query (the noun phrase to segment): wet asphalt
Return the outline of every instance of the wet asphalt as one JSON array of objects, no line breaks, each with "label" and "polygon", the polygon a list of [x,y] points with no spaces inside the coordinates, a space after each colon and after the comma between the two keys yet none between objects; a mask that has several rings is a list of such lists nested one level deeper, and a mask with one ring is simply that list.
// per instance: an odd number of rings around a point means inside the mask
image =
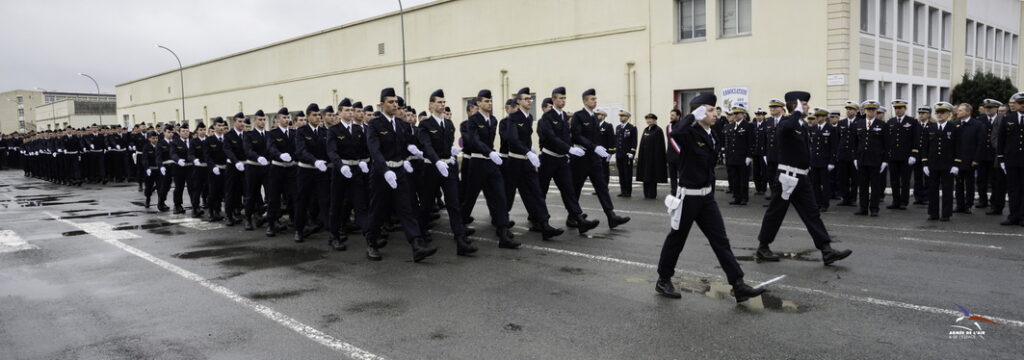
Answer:
[{"label": "wet asphalt", "polygon": [[[883,210],[879,218],[856,217],[854,208],[833,206],[823,217],[837,248],[853,249],[852,257],[826,268],[795,211],[791,210],[773,247],[787,256],[779,263],[756,263],[752,257],[765,200],[757,195],[748,206],[730,206],[728,194],[716,193],[733,248],[751,285],[786,274],[766,295],[736,305],[705,237],[694,227],[673,280],[683,293],[681,301],[660,297],[653,291],[658,257],[668,226],[662,200],[643,200],[639,183],[630,199],[612,197],[620,215],[633,217],[630,223],[611,230],[588,186],[581,201],[586,213],[603,224],[583,237],[571,230],[549,242],[526,230],[526,214],[518,198],[512,212],[517,238],[527,245],[518,250],[498,249],[482,198],[475,210],[478,254],[459,258],[449,235],[446,215],[437,224],[434,237],[439,253],[417,265],[400,233],[393,233],[382,262],[366,261],[362,237],[350,235],[348,252],[331,251],[324,232],[296,245],[287,234],[267,239],[262,230],[250,231],[144,209],[135,184],[89,185],[74,189],[22,177],[20,172],[1,171],[0,180],[0,230],[29,244],[13,251],[0,242],[0,359],[346,359],[350,353],[330,348],[202,284],[148,261],[141,253],[194,274],[243,298],[372,354],[389,359],[909,359],[960,358],[1019,359],[1024,348],[1024,227],[998,226],[1002,218],[982,214],[956,215],[951,222],[928,222],[922,205],[903,211]],[[950,339],[951,325],[981,326],[985,338]],[[547,194],[553,225],[564,227],[565,212],[556,193]],[[956,303],[999,324],[959,321]],[[110,243],[117,241],[140,252],[132,253]]]}]

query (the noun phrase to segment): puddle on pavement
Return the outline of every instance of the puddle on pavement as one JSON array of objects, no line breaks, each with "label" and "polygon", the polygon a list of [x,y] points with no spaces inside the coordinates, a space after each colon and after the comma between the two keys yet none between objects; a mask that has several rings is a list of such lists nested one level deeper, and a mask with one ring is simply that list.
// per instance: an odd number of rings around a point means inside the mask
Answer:
[{"label": "puddle on pavement", "polygon": [[[816,249],[808,249],[795,252],[775,252],[782,260],[791,260],[813,262],[820,262],[823,260],[819,257],[813,257],[811,255],[820,251]],[[757,262],[755,255],[737,255],[735,256],[738,261]],[[751,247],[735,247],[732,249],[739,250],[755,251],[758,249]],[[706,246],[710,245],[705,244]]]},{"label": "puddle on pavement", "polygon": [[[673,279],[673,283],[679,292],[703,295],[710,298],[735,303],[735,298],[731,295],[732,286],[726,283],[709,281],[707,278],[685,277],[678,276]],[[787,313],[802,313],[808,311],[809,307],[780,297],[772,293],[771,285],[767,285],[768,291],[757,297],[751,298],[737,306],[747,310]],[[653,288],[655,281],[651,279],[644,280]],[[627,279],[627,282],[638,282],[634,279]]]},{"label": "puddle on pavement", "polygon": [[64,232],[63,231],[62,236],[66,237],[77,236],[88,234],[88,232],[83,230],[76,230],[74,231],[70,231]]},{"label": "puddle on pavement", "polygon": [[65,211],[65,213],[70,213],[76,215],[61,216],[62,219],[80,219],[91,218],[104,217],[113,218],[130,217],[138,215],[145,214],[145,211],[125,211],[107,212],[103,212],[88,214],[78,214],[76,213],[87,210],[83,209],[80,210],[73,210]]},{"label": "puddle on pavement", "polygon": [[201,259],[206,258],[219,260],[218,263],[224,266],[246,268],[252,270],[264,269],[285,266],[292,266],[324,259],[328,250],[311,248],[275,248],[244,246],[238,246],[176,253],[171,256],[181,259]]}]

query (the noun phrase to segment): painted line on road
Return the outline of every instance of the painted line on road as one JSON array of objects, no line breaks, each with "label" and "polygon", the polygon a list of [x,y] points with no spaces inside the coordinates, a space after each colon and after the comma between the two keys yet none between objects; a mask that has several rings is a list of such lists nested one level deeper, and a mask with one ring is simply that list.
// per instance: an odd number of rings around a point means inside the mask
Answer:
[{"label": "painted line on road", "polygon": [[[145,260],[186,279],[192,281],[245,307],[263,316],[320,344],[339,352],[353,359],[367,360],[384,358],[364,350],[325,333],[271,308],[244,297],[225,287],[214,283],[196,274],[154,256],[148,253],[126,244],[116,239],[97,236],[100,240]],[[48,212],[42,213],[68,225],[88,231],[82,224],[72,222],[58,217]]]},{"label": "painted line on road", "polygon": [[1003,247],[994,245],[976,244],[962,243],[933,240],[924,239],[908,237],[900,237],[899,240],[915,242],[928,243],[938,245],[960,246],[964,247],[981,248],[985,249],[1002,250]]},{"label": "painted line on road", "polygon": [[28,243],[12,230],[0,230],[0,253],[9,253],[27,250],[39,249],[38,246]]}]

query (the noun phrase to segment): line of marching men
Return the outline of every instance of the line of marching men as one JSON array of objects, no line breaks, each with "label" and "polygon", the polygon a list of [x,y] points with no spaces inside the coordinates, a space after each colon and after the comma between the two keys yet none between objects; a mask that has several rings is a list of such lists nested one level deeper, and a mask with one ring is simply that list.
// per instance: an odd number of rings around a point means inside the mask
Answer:
[{"label": "line of marching men", "polygon": [[132,172],[131,133],[119,126],[101,126],[94,124],[86,128],[68,128],[62,131],[50,131],[30,134],[24,138],[17,133],[4,136],[0,143],[0,170],[6,167],[23,169],[26,176],[32,176],[65,185],[80,185],[84,183],[92,183],[123,182],[135,177]]},{"label": "line of marching men", "polygon": [[[470,216],[482,191],[500,248],[514,249],[522,246],[509,229],[516,224],[508,218],[517,191],[527,210],[530,229],[547,241],[565,232],[551,225],[546,196],[549,185],[554,181],[568,214],[566,225],[583,234],[601,223],[583,213],[578,201],[585,181],[591,181],[611,229],[631,220],[616,214],[608,190],[608,159],[615,153],[613,132],[598,109],[595,89],[582,92],[583,109],[572,113],[566,110],[566,88],[558,87],[544,103],[542,119],[533,119],[531,90],[525,87],[505,103],[505,119],[495,118],[491,91],[482,89],[466,108],[470,117],[459,125],[459,139],[442,89],[431,93],[427,110],[419,114],[390,88],[382,90],[377,110],[346,98],[335,107],[311,104],[303,111],[291,112],[285,107],[269,116],[261,110],[249,117],[239,113],[227,119],[215,117],[209,127],[200,122],[195,129],[171,124],[151,128],[144,123],[131,129],[107,128],[105,147],[79,130],[32,134],[23,144],[25,174],[65,184],[80,184],[84,179],[97,182],[134,176],[145,195],[145,207],[152,207],[155,193],[157,210],[185,214],[184,194],[188,194],[193,217],[225,222],[229,226],[241,224],[248,230],[266,226],[266,236],[275,236],[291,227],[297,243],[326,228],[330,247],[346,251],[349,233],[361,233],[367,241],[367,258],[381,261],[389,230],[403,231],[417,262],[437,252],[430,230],[444,209],[448,215],[458,255],[469,255],[478,250],[468,237],[476,230],[466,227],[475,220]],[[127,171],[92,175],[95,163],[86,161],[91,154],[124,154]],[[539,147],[533,144],[535,130],[539,138]]]}]

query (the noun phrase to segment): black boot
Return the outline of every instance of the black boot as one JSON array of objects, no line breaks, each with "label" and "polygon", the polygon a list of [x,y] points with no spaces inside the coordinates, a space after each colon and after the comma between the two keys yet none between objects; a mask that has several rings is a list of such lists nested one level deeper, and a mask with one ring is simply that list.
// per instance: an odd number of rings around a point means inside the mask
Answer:
[{"label": "black boot", "polygon": [[771,251],[771,250],[767,244],[761,244],[758,248],[755,254],[756,261],[776,262],[780,261],[780,257]]},{"label": "black boot", "polygon": [[225,225],[230,227],[235,225],[237,224],[237,220],[232,212],[228,212],[226,215],[226,221]]},{"label": "black boot", "polygon": [[614,212],[610,212],[606,215],[608,216],[609,228],[613,229],[620,225],[624,224],[630,221],[630,217],[624,217],[616,215]]},{"label": "black boot", "polygon": [[204,211],[200,209],[196,208],[193,208],[192,215],[193,218],[202,218],[203,214],[204,216]]},{"label": "black boot", "polygon": [[436,253],[437,249],[434,247],[424,242],[423,238],[416,238],[411,242],[413,253],[413,260],[417,263],[430,256]]},{"label": "black boot", "polygon": [[249,215],[245,217],[244,226],[244,230],[249,231],[255,230],[254,229],[253,221],[251,215]]},{"label": "black boot", "polygon": [[147,209],[149,209],[151,205],[151,196],[147,196],[145,199],[144,207]]},{"label": "black boot", "polygon": [[329,241],[329,246],[337,251],[343,251],[347,250],[346,241],[347,243],[347,237],[334,234]]},{"label": "black boot", "polygon": [[747,285],[741,279],[732,285],[732,294],[736,299],[737,303],[742,303],[750,298],[758,296],[765,292],[766,290],[762,288],[754,288]]},{"label": "black boot", "polygon": [[[585,214],[580,216],[580,218],[573,220],[580,235],[584,235],[586,232],[599,226],[599,220],[587,220]],[[572,217],[569,218],[572,219]]]},{"label": "black boot", "polygon": [[215,209],[210,209],[211,213],[209,221],[212,222],[218,222],[222,220],[223,220],[223,216],[221,215],[219,210]]},{"label": "black boot", "polygon": [[572,217],[568,217],[566,221],[566,226],[572,228],[576,228],[580,225],[579,224],[578,220]]},{"label": "black boot", "polygon": [[656,284],[655,291],[665,297],[676,299],[681,298],[681,294],[675,290],[674,285],[672,284],[670,279],[663,279],[659,278]]},{"label": "black boot", "polygon": [[560,235],[564,232],[563,229],[557,228],[552,227],[547,221],[543,221],[545,222],[539,224],[539,227],[542,233],[543,240],[548,240],[552,238]]},{"label": "black boot", "polygon": [[180,205],[175,205],[175,207],[173,213],[174,214],[183,214],[186,212],[184,208]]},{"label": "black boot", "polygon": [[366,254],[368,259],[372,261],[382,261],[382,256],[379,251],[375,243],[367,240],[367,245]]},{"label": "black boot", "polygon": [[839,251],[829,248],[822,250],[823,261],[826,266],[830,265],[836,261],[844,259],[853,253],[851,250],[843,250]]},{"label": "black boot", "polygon": [[304,242],[304,238],[302,232],[303,231],[295,231],[294,238],[294,242],[299,243],[300,243]]},{"label": "black boot", "polygon": [[265,234],[268,237],[275,237],[279,229],[277,224],[276,221],[270,221]]},{"label": "black boot", "polygon": [[472,244],[467,235],[455,236],[455,242],[457,246],[457,255],[462,256],[466,256],[474,253],[479,250],[474,246]]},{"label": "black boot", "polygon": [[499,248],[508,249],[518,249],[522,244],[518,242],[513,239],[513,235],[510,230],[502,228],[498,230],[497,234],[499,238]]},{"label": "black boot", "polygon": [[161,202],[157,204],[157,207],[158,211],[163,212],[170,210],[170,208],[163,203]]}]

